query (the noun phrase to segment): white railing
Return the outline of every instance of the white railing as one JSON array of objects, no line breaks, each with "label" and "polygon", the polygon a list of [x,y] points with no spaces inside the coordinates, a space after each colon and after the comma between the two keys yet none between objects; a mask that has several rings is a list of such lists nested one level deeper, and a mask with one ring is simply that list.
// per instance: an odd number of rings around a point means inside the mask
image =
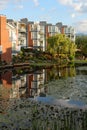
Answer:
[{"label": "white railing", "polygon": [[25,28],[21,28],[20,27],[19,32],[26,32],[26,29]]}]

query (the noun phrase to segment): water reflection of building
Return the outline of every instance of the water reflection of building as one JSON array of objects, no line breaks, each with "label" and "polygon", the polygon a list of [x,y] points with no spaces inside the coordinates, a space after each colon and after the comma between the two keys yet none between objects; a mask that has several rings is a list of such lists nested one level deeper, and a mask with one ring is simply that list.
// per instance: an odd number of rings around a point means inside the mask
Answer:
[{"label": "water reflection of building", "polygon": [[0,74],[0,86],[2,86],[8,89],[10,89],[12,86],[12,81],[11,80],[12,76],[12,72],[10,71],[5,71],[7,72],[2,72],[4,73]]},{"label": "water reflection of building", "polygon": [[34,97],[35,95],[42,96],[40,95],[45,93],[45,89],[44,91],[45,88],[43,86],[46,80],[46,70],[42,69],[44,70],[40,70],[30,74],[26,74],[18,75],[19,74],[13,75],[12,71],[8,71],[4,73],[1,74],[0,81],[0,87],[1,85],[4,89],[5,88],[9,89],[9,93],[6,95],[4,95],[4,92],[3,95],[6,96],[11,99],[12,98],[19,98],[28,96],[29,97]]},{"label": "water reflection of building", "polygon": [[10,98],[19,98],[25,94],[26,92],[26,75],[25,74],[21,76],[19,75],[20,76],[17,75],[12,77],[12,86],[11,91]]},{"label": "water reflection of building", "polygon": [[41,96],[43,95],[44,97],[47,92],[47,88],[43,86],[45,85],[44,84],[48,81],[49,82],[53,80],[65,77],[71,77],[75,75],[75,70],[72,66],[72,68],[63,67],[65,68],[63,68],[56,66],[52,68],[39,70],[33,73],[18,75],[17,74],[14,76],[12,75],[12,71],[7,71],[1,74],[0,85],[1,86],[10,90],[8,94],[6,95],[3,94],[3,95],[8,97],[9,98],[14,98],[29,97],[33,97],[37,95],[37,96]]},{"label": "water reflection of building", "polygon": [[44,70],[37,71],[32,74],[28,74],[27,77],[28,93],[30,97],[34,97],[36,95],[40,95],[40,93],[44,93],[44,86],[43,86],[45,82],[45,77],[46,79],[45,74],[45,70],[43,69]]},{"label": "water reflection of building", "polygon": [[0,73],[0,113],[5,113],[7,108],[8,108],[9,104],[10,92],[10,90],[12,86],[12,79],[11,81],[12,76],[12,72],[10,71],[6,71],[4,72],[3,70],[3,73]]},{"label": "water reflection of building", "polygon": [[44,85],[46,79],[45,74],[45,70],[39,70],[41,71],[37,71],[33,73],[29,74],[25,74],[21,76],[19,75],[18,77],[17,75],[12,77],[12,86],[10,96],[10,98],[19,98],[28,96],[29,97],[34,97],[35,95],[39,95],[38,96],[42,94],[40,93],[44,93],[44,89],[43,85]]},{"label": "water reflection of building", "polygon": [[[1,95],[0,95],[2,98],[2,99],[6,100],[10,98],[10,95],[9,90],[11,89],[12,85],[12,79],[11,81],[12,76],[12,72],[10,71],[6,71],[5,73],[3,72],[0,76],[0,90],[1,94],[0,92]],[[2,92],[1,93],[1,91],[2,91]]]}]

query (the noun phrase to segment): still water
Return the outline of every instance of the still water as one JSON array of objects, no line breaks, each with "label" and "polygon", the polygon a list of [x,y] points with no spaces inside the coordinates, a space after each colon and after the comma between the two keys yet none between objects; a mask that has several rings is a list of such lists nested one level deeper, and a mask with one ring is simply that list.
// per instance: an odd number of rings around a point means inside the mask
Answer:
[{"label": "still water", "polygon": [[29,69],[22,69],[16,68],[13,70],[3,70],[0,74],[0,130],[87,130],[87,66],[83,66],[77,67],[73,66],[67,67],[63,67],[53,66],[51,67],[34,71],[30,71]]},{"label": "still water", "polygon": [[[23,71],[22,69],[8,70],[4,70],[4,71],[0,73],[0,98],[3,100],[7,100],[16,98],[18,99],[26,97],[26,98],[30,98],[34,100],[52,104],[57,104],[62,106],[75,107],[82,107],[86,108],[87,106],[87,66],[83,66],[77,67],[74,66],[66,67],[53,66],[53,67],[42,69],[37,70],[33,72],[29,72],[29,70],[28,69]],[[5,107],[6,104],[3,104],[3,107]]]}]

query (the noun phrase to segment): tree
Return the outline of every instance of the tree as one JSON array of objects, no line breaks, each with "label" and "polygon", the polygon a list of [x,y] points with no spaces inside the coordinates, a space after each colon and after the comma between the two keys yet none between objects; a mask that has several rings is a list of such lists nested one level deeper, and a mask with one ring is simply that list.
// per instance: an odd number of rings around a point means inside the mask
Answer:
[{"label": "tree", "polygon": [[76,39],[76,43],[77,47],[81,52],[82,55],[87,56],[87,36],[83,35],[81,36],[77,36]]},{"label": "tree", "polygon": [[47,39],[48,44],[47,47],[47,51],[51,53],[54,58],[55,58],[55,55],[58,55],[58,58],[61,54],[61,56],[64,55],[65,55],[66,59],[68,56],[68,58],[72,56],[73,58],[75,55],[76,46],[75,43],[70,40],[69,38],[62,34],[58,34],[53,36],[52,36]]}]

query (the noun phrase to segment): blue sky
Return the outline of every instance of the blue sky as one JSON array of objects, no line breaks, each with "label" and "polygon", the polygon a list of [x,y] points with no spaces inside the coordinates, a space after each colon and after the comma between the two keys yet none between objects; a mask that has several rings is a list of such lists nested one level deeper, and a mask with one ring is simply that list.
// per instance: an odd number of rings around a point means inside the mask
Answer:
[{"label": "blue sky", "polygon": [[76,30],[76,32],[85,33],[87,33],[87,0],[0,0],[0,14],[3,14],[7,16],[7,18],[10,18],[16,20],[20,20],[22,18],[28,18],[29,21],[36,21],[34,22],[41,21],[47,21],[49,23],[56,24],[57,22],[61,22],[65,25],[74,26]]}]

